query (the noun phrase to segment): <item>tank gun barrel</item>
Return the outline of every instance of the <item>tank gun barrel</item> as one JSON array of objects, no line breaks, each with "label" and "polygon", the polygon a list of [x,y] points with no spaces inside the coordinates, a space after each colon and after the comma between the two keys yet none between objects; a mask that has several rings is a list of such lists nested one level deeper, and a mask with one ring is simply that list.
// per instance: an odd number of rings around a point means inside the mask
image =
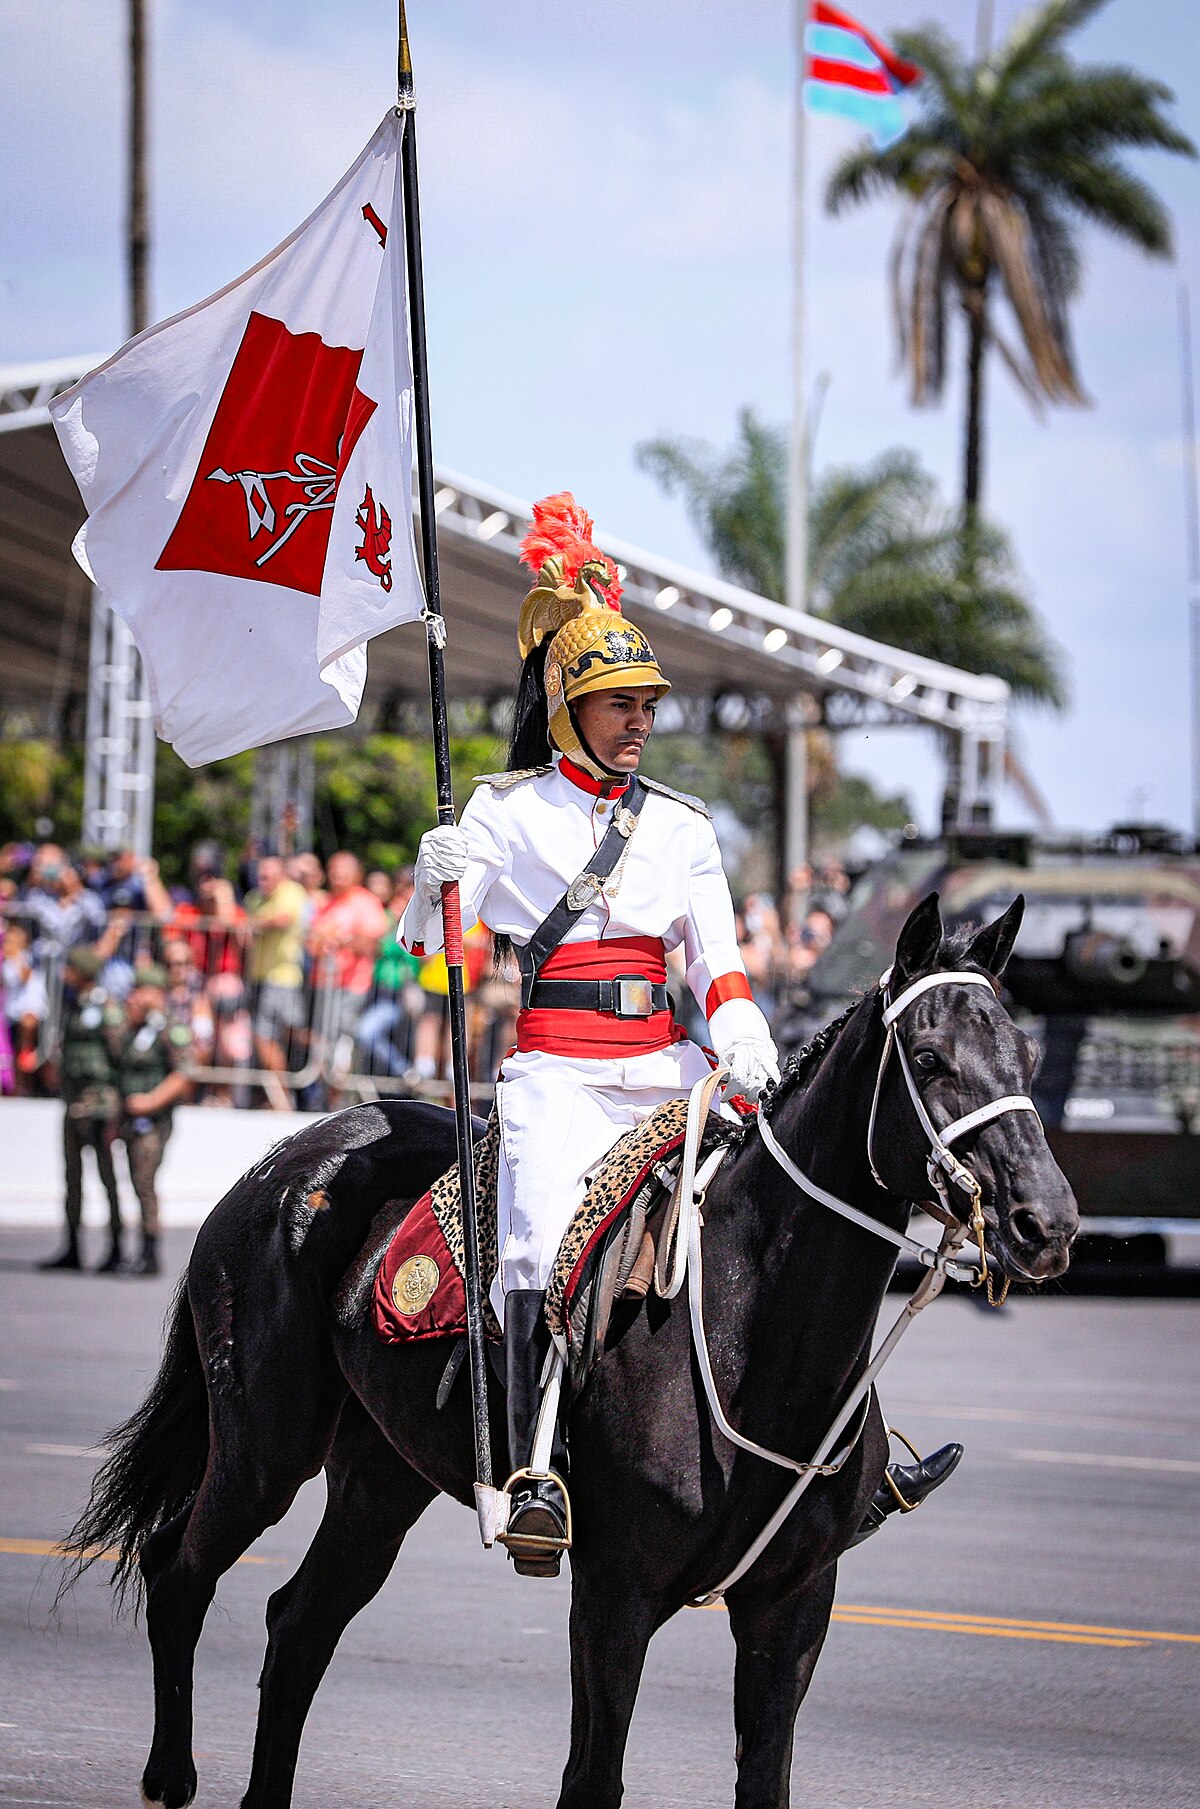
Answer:
[{"label": "tank gun barrel", "polygon": [[1124,938],[1102,930],[1088,929],[1069,934],[1065,940],[1062,955],[1063,964],[1073,979],[1086,985],[1129,987],[1135,986],[1145,975],[1148,963],[1132,943]]}]

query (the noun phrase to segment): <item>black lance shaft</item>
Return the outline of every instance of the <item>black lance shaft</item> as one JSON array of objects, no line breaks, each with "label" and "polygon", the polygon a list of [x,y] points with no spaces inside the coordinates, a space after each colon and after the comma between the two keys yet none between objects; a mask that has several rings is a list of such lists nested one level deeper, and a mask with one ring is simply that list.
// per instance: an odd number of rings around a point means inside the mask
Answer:
[{"label": "black lance shaft", "polygon": [[[400,12],[399,105],[406,115],[401,149],[409,316],[413,370],[421,550],[427,611],[429,676],[439,826],[455,823],[448,732],[430,418],[422,268],[415,107],[402,0]],[[493,1488],[479,1249],[472,1153],[472,1127],[465,1016],[463,933],[458,884],[450,882],[441,889],[445,952],[449,984],[449,1009],[465,1262],[464,1285],[474,1428],[477,1490]],[[482,1503],[479,1516],[486,1543],[490,1543]]]}]

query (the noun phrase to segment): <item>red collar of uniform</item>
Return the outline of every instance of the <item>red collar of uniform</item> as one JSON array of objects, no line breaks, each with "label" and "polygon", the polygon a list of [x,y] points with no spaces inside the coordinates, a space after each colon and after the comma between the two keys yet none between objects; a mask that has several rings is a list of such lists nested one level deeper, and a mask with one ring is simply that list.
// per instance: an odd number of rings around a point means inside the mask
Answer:
[{"label": "red collar of uniform", "polygon": [[612,798],[623,794],[629,785],[629,777],[599,781],[564,755],[560,760],[558,769],[561,775],[579,789],[597,797]]}]

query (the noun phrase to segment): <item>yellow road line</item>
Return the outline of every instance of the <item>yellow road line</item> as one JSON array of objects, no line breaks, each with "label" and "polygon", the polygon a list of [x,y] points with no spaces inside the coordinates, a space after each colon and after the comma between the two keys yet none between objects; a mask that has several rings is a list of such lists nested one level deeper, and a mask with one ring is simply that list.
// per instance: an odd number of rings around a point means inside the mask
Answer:
[{"label": "yellow road line", "polygon": [[858,1614],[835,1609],[831,1619],[844,1624],[877,1626],[906,1630],[966,1634],[1052,1643],[1066,1643],[1107,1647],[1136,1648],[1145,1643],[1134,1639],[1087,1636],[1075,1634],[1028,1631],[1011,1627],[951,1624],[932,1617],[910,1619]]},{"label": "yellow road line", "polygon": [[[51,1557],[67,1556],[60,1544],[48,1541],[0,1537],[0,1554]],[[284,1559],[246,1553],[236,1562],[250,1564],[268,1565],[284,1563]],[[119,1555],[117,1549],[109,1548],[89,1555],[101,1561],[116,1561]]]},{"label": "yellow road line", "polygon": [[928,1618],[941,1622],[961,1623],[965,1626],[1000,1626],[1021,1630],[1103,1635],[1126,1639],[1145,1641],[1153,1640],[1189,1644],[1200,1644],[1200,1635],[1167,1631],[980,1615],[948,1611],[855,1604],[842,1604],[837,1611],[871,1615]]},{"label": "yellow road line", "polygon": [[1023,1448],[1008,1451],[1005,1455],[1012,1460],[1100,1468],[1111,1468],[1190,1475],[1200,1474],[1200,1461],[1162,1457],[1153,1457],[1124,1453],[1094,1453],[1038,1448]]},{"label": "yellow road line", "polygon": [[[1133,1649],[1154,1642],[1200,1644],[1200,1635],[1161,1630],[1153,1630],[987,1616],[933,1609],[888,1607],[878,1605],[836,1604],[831,1618],[841,1624],[891,1627],[900,1630],[954,1633],[1052,1643],[1068,1643]],[[724,1602],[706,1605],[723,1611]]]}]

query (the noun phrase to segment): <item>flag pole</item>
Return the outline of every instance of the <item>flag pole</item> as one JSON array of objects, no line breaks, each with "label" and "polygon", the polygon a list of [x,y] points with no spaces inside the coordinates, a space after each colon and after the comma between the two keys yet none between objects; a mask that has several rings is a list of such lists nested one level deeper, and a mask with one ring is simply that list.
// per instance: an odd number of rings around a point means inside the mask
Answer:
[{"label": "flag pole", "polygon": [[[398,108],[405,116],[401,151],[420,521],[420,543],[425,587],[430,693],[439,826],[455,823],[450,760],[443,649],[446,637],[440,596],[421,247],[414,84],[407,34],[404,0],[400,0],[397,76]],[[443,932],[449,987],[449,1012],[464,1248],[464,1287],[475,1450],[475,1496],[482,1540],[489,1547],[497,1535],[502,1498],[493,1485],[486,1360],[472,1146],[472,1127],[465,1015],[463,934],[458,884],[442,885]]]},{"label": "flag pole", "polygon": [[[786,540],[786,601],[789,608],[800,612],[806,609],[809,467],[805,342],[805,201],[806,127],[804,93],[806,66],[806,26],[810,0],[792,0],[795,47],[792,194],[791,430],[789,452]],[[807,861],[809,843],[807,745],[805,723],[798,713],[789,712],[786,740],[786,772],[783,826],[782,879]]]}]

